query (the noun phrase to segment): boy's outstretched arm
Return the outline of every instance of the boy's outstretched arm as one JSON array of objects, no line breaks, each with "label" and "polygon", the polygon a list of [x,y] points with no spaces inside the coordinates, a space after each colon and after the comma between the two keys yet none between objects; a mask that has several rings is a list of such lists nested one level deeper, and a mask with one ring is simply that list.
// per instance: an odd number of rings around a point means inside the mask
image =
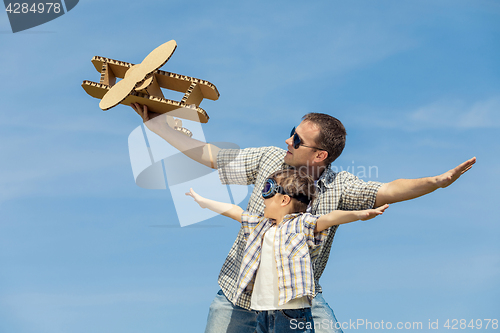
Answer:
[{"label": "boy's outstretched arm", "polygon": [[333,211],[328,214],[320,216],[317,221],[315,232],[320,232],[332,226],[352,222],[359,220],[368,220],[382,214],[390,205],[386,204],[377,208],[358,211],[347,211],[337,210]]},{"label": "boy's outstretched arm", "polygon": [[195,201],[199,204],[201,208],[207,208],[215,212],[231,218],[241,223],[241,216],[243,209],[236,205],[216,201],[205,198],[196,193],[193,189],[190,189],[190,192],[187,192],[186,195],[193,197]]}]

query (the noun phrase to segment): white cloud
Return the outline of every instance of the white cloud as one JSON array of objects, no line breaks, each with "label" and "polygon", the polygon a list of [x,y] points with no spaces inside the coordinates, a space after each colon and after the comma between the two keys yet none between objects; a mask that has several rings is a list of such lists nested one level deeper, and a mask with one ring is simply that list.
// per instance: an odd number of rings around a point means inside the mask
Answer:
[{"label": "white cloud", "polygon": [[415,128],[493,128],[500,127],[500,97],[496,96],[488,99],[470,104],[462,100],[441,100],[422,107],[413,112],[408,115],[408,126]]},{"label": "white cloud", "polygon": [[357,112],[357,110],[351,110],[349,121],[363,127],[407,130],[410,131],[432,129],[466,129],[489,128],[500,128],[500,96],[493,96],[482,100],[471,102],[467,102],[462,99],[454,99],[444,98],[422,106],[410,110],[390,111],[375,109],[370,110],[370,114],[377,115],[371,118],[367,122],[367,107],[362,106],[363,112]]},{"label": "white cloud", "polygon": [[467,128],[474,127],[495,127],[495,128],[500,126],[500,97],[496,97],[485,101],[481,101],[474,104],[463,114],[461,116],[458,122],[458,126]]}]

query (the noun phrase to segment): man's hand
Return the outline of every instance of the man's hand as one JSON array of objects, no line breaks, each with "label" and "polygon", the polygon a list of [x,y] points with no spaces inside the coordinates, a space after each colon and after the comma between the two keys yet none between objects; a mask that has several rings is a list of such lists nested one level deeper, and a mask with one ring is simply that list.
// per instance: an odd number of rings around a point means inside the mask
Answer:
[{"label": "man's hand", "polygon": [[436,177],[436,183],[439,188],[444,188],[450,185],[454,182],[463,174],[471,168],[476,161],[476,157],[474,157],[452,169]]},{"label": "man's hand", "polygon": [[167,117],[166,114],[157,113],[155,112],[149,111],[147,105],[142,105],[138,103],[132,103],[131,106],[138,115],[142,118],[145,125],[153,132],[158,134],[160,131],[165,130],[167,125],[165,117]]},{"label": "man's hand", "polygon": [[464,173],[469,170],[476,161],[476,157],[474,157],[454,168],[438,176],[415,179],[398,179],[388,183],[383,184],[380,188],[377,194],[374,207],[377,207],[387,203],[394,203],[413,199],[430,193],[440,188],[444,188],[450,185],[454,182]]}]

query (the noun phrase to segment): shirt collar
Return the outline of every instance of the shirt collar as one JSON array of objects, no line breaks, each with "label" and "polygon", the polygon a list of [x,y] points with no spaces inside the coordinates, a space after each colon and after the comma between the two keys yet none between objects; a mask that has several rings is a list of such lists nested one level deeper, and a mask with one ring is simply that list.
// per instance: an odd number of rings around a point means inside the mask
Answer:
[{"label": "shirt collar", "polygon": [[[325,186],[329,188],[333,187],[333,180],[335,179],[336,173],[331,169],[331,165],[330,163],[325,169],[318,180],[316,181],[319,187],[320,186]],[[284,169],[294,168],[293,167],[283,162],[281,167],[282,171]]]},{"label": "shirt collar", "polygon": [[333,187],[333,180],[335,179],[336,173],[331,169],[331,165],[328,165],[321,175],[317,182],[318,182],[318,186],[322,186],[321,185],[328,187],[326,188],[329,188]]},{"label": "shirt collar", "polygon": [[284,216],[283,221],[284,222],[289,220],[292,219],[296,218],[299,215],[303,213],[290,213],[292,214],[288,214]]},{"label": "shirt collar", "polygon": [[278,225],[277,223],[277,226],[279,226],[283,225],[289,221],[294,219],[298,217],[300,215],[304,213],[291,213],[293,214],[288,214],[283,217],[283,222]]}]

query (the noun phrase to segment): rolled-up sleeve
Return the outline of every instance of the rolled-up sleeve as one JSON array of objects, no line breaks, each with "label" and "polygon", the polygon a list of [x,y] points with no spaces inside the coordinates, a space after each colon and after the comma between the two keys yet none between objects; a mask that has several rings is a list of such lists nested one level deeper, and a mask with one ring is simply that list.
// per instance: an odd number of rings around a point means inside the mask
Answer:
[{"label": "rolled-up sleeve", "polygon": [[339,203],[338,209],[343,210],[361,210],[373,208],[376,198],[377,193],[383,183],[371,181],[366,182],[347,172],[342,172],[337,176],[341,176],[343,181],[342,192]]},{"label": "rolled-up sleeve", "polygon": [[244,149],[223,149],[218,152],[217,157],[217,161],[219,177],[222,184],[226,184],[247,185],[255,183],[256,178],[259,170],[259,166],[262,156],[265,152],[265,148],[248,148]]},{"label": "rolled-up sleeve", "polygon": [[257,214],[253,214],[248,211],[243,211],[241,215],[241,222],[242,228],[244,235],[245,240],[247,240],[249,236],[258,225],[263,219],[263,217]]},{"label": "rolled-up sleeve", "polygon": [[315,232],[317,221],[320,215],[313,215],[308,213],[304,213],[300,218],[303,226],[303,232],[306,238],[306,241],[309,247],[312,248],[316,247],[322,244],[326,238],[328,234],[326,230],[316,233]]}]

